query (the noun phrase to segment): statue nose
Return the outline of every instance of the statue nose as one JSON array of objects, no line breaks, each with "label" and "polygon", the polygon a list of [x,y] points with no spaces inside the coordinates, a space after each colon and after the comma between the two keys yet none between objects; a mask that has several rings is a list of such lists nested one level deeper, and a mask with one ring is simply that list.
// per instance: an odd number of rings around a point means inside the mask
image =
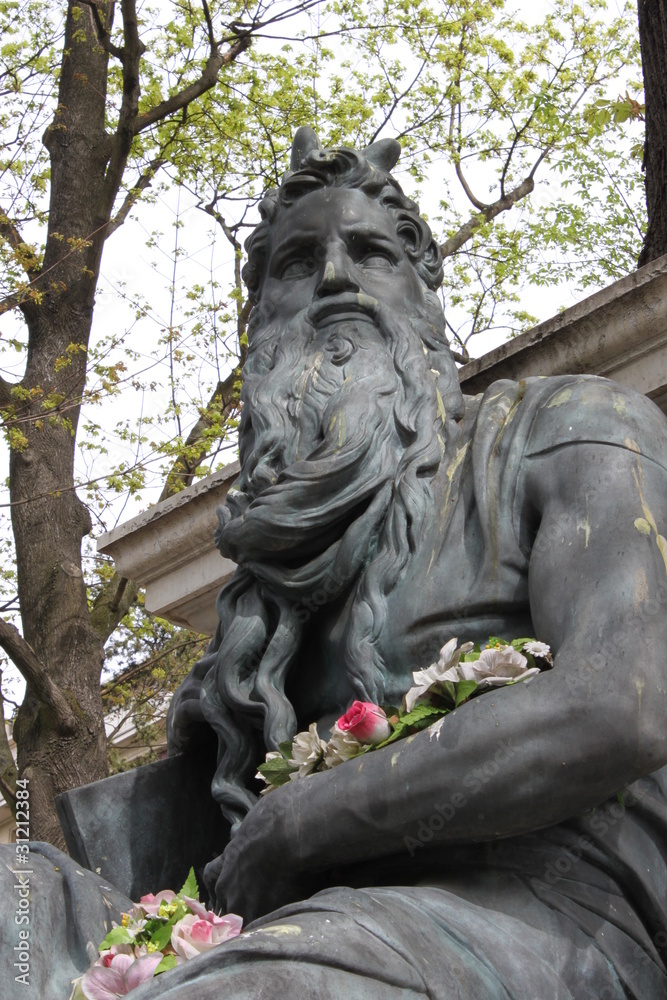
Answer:
[{"label": "statue nose", "polygon": [[325,259],[324,266],[316,293],[319,296],[336,294],[346,291],[358,292],[361,288],[354,274],[354,265],[347,254],[339,249],[328,253]]}]

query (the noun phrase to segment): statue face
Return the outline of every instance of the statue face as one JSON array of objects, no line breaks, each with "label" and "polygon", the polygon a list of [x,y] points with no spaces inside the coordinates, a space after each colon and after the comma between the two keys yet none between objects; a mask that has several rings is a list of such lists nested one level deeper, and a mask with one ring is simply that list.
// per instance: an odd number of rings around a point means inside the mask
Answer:
[{"label": "statue face", "polygon": [[388,313],[410,314],[414,305],[423,302],[425,289],[404,250],[390,215],[377,201],[354,189],[323,188],[305,195],[290,208],[282,212],[272,229],[266,272],[261,295],[263,304],[271,303],[272,319],[288,321],[308,309],[308,317],[317,328],[353,315],[356,320],[374,314],[374,303],[379,302]]}]

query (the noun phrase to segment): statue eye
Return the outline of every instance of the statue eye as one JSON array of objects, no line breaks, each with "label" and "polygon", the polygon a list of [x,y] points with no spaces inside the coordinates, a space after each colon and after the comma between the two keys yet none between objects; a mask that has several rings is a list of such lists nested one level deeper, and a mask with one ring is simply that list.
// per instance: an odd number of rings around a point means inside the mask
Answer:
[{"label": "statue eye", "polygon": [[393,267],[395,262],[389,253],[383,250],[375,249],[369,249],[359,260],[359,265],[364,268],[373,269],[389,270]]},{"label": "statue eye", "polygon": [[280,269],[280,280],[298,279],[311,276],[315,271],[315,262],[312,256],[299,256],[288,259]]}]

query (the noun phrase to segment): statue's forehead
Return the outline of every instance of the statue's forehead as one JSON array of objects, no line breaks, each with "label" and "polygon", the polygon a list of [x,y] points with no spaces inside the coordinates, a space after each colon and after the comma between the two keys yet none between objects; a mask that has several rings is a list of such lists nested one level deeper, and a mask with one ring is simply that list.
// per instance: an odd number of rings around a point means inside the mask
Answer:
[{"label": "statue's forehead", "polygon": [[293,239],[314,240],[325,240],[330,235],[338,235],[374,233],[392,239],[396,239],[395,228],[391,217],[387,211],[376,199],[370,198],[359,189],[321,188],[304,195],[288,208],[283,208],[271,229],[271,249]]}]

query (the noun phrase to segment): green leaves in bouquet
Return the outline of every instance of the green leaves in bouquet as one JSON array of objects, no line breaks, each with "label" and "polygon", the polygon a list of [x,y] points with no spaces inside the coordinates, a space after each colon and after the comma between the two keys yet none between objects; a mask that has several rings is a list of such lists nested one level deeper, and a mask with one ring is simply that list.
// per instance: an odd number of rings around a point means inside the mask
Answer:
[{"label": "green leaves in bouquet", "polygon": [[186,896],[192,899],[199,900],[199,889],[195,873],[194,868],[190,867],[186,880],[178,894],[180,896]]},{"label": "green leaves in bouquet", "polygon": [[99,952],[109,950],[112,945],[116,945],[133,943],[133,939],[125,927],[121,926],[116,926],[106,936],[99,946]]},{"label": "green leaves in bouquet", "polygon": [[417,732],[426,728],[434,722],[437,717],[449,714],[450,709],[427,704],[418,704],[408,713],[400,715],[398,721],[394,725],[393,731],[389,738],[374,748],[378,749],[406,736],[411,732]]},{"label": "green leaves in bouquet", "polygon": [[277,787],[287,783],[290,779],[290,775],[299,769],[290,764],[290,760],[292,753],[292,741],[288,740],[279,744],[279,751],[281,756],[266,761],[258,766],[258,770],[268,784]]}]

